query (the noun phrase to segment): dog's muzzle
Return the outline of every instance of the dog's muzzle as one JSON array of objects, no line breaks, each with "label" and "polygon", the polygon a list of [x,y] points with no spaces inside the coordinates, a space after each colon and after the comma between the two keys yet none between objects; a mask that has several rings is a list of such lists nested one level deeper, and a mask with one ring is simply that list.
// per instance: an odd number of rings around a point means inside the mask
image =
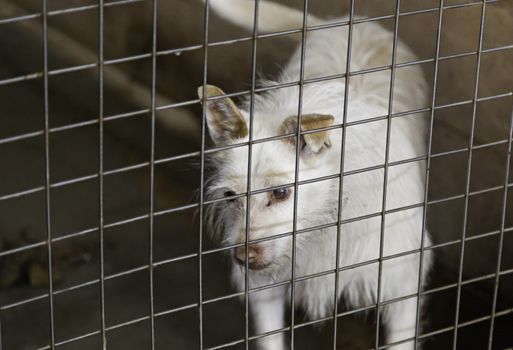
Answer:
[{"label": "dog's muzzle", "polygon": [[[270,263],[263,261],[261,252],[262,248],[257,245],[248,245],[248,251],[247,255],[248,265],[249,269],[255,270],[259,270],[264,268],[270,265]],[[246,246],[236,247],[234,254],[235,262],[243,266],[246,266]]]}]

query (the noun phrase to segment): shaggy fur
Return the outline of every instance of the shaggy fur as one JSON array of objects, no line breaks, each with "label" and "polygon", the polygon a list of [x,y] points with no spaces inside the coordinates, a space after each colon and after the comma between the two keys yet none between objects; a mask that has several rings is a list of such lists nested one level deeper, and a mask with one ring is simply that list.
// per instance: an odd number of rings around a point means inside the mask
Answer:
[{"label": "shaggy fur", "polygon": [[[353,308],[372,305],[377,299],[384,178],[384,169],[387,135],[387,119],[381,118],[389,113],[390,70],[350,76],[347,116],[345,151],[342,156],[342,131],[340,127],[302,136],[300,142],[299,181],[329,176],[326,180],[299,185],[297,196],[297,231],[337,222],[339,195],[339,179],[340,165],[343,156],[344,171],[351,173],[343,177],[342,218],[346,223],[341,226],[339,267],[370,261],[357,267],[339,272],[339,300]],[[287,234],[275,239],[268,238],[293,231],[295,166],[297,118],[300,91],[298,86],[276,89],[255,96],[252,129],[249,116],[249,101],[239,108],[228,98],[217,87],[209,86],[207,91],[199,90],[200,97],[206,96],[207,121],[210,134],[217,145],[229,145],[249,141],[248,130],[252,130],[252,139],[257,140],[285,133],[290,136],[279,140],[257,143],[252,146],[251,191],[285,186],[288,190],[287,198],[280,198],[270,190],[250,196],[249,241],[261,240],[250,245],[249,288],[285,281],[291,278],[292,237]],[[397,211],[391,209],[422,203],[424,198],[425,162],[415,161],[388,167],[383,253],[383,257],[420,249],[423,215],[423,207]],[[304,74],[305,80],[345,73],[347,45],[347,26],[307,32]],[[345,79],[332,80],[305,84],[303,90],[301,132],[343,124]],[[295,274],[297,278],[336,269],[337,228],[332,225],[327,228],[298,233],[296,239]],[[354,26],[351,56],[351,71],[391,65],[394,35],[373,22]],[[211,160],[215,173],[207,184],[207,194],[211,199],[247,192],[248,146],[216,152]],[[394,162],[426,155],[426,117],[423,113],[391,118],[389,161]],[[413,294],[418,291],[419,253],[383,260],[380,302]],[[285,327],[285,309],[290,300],[290,284],[250,293],[250,308],[257,334]],[[332,273],[299,281],[295,285],[295,307],[301,307],[312,320],[332,315],[335,299],[335,279]],[[224,244],[238,244],[246,241],[246,197],[240,197],[212,205],[208,213],[210,227]],[[413,66],[396,69],[392,112],[409,111],[428,106],[429,89],[419,67]],[[381,313],[388,344],[414,337],[418,298],[411,297],[382,307]],[[263,32],[301,28],[303,13],[270,2],[260,1],[259,30]],[[210,0],[210,7],[226,19],[250,29],[253,23],[253,2],[237,0]],[[276,81],[264,83],[272,85],[299,80],[301,50],[299,46]],[[259,340],[260,349],[286,349],[285,334],[276,334]],[[244,290],[245,272],[243,264],[233,264],[232,279],[237,288]],[[414,56],[406,46],[397,42],[397,57],[401,60],[415,60]],[[431,254],[424,254],[423,283],[431,266]],[[413,340],[396,345],[393,349],[413,349]],[[246,255],[242,247],[234,252],[234,261]],[[308,15],[308,26],[324,22]],[[426,232],[424,244],[429,246],[430,240]],[[370,167],[374,170],[358,171]]]}]

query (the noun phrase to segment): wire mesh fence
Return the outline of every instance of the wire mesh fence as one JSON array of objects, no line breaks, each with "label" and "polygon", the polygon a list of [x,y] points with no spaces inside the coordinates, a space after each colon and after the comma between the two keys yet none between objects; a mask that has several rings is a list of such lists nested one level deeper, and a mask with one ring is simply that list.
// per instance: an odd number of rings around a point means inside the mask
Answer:
[{"label": "wire mesh fence", "polygon": [[[344,330],[339,325],[346,317],[372,313],[368,348],[382,349],[413,342],[415,348],[459,348],[507,349],[512,347],[513,301],[511,297],[513,269],[510,258],[513,226],[510,194],[513,188],[511,155],[513,134],[512,87],[492,94],[482,94],[483,62],[491,55],[512,51],[512,41],[493,46],[486,45],[486,22],[495,21],[488,8],[495,5],[511,6],[511,1],[452,2],[441,0],[431,7],[405,10],[400,0],[393,3],[393,12],[370,17],[356,16],[356,1],[348,2],[346,18],[324,24],[308,25],[309,0],[301,1],[302,27],[264,34],[259,31],[259,1],[255,2],[252,35],[218,41],[211,20],[215,15],[208,1],[201,5],[201,43],[162,50],[159,45],[162,0],[103,1],[59,8],[44,0],[39,11],[21,14],[11,13],[0,17],[0,32],[6,26],[35,21],[40,26],[41,45],[36,45],[41,64],[35,71],[0,74],[1,91],[13,91],[20,84],[35,81],[42,101],[33,130],[20,132],[6,127],[0,135],[2,158],[24,158],[14,147],[29,142],[39,152],[36,179],[28,186],[9,180],[0,192],[5,232],[32,215],[40,222],[35,239],[12,240],[21,233],[5,235],[5,242],[0,242],[0,264],[3,268],[0,296],[0,349],[111,348],[189,348],[212,349],[253,347],[256,340],[283,333],[290,348],[312,348],[299,332],[316,324],[327,328],[325,348],[339,349]],[[303,118],[303,88],[323,82],[343,81],[346,87],[352,78],[380,73],[389,73],[387,113],[360,120],[348,119],[349,87],[339,108],[343,116],[342,124],[258,138],[253,138],[253,123],[256,95],[289,88],[298,88],[298,126]],[[256,243],[274,242],[280,239],[292,239],[291,276],[271,284],[251,286],[249,260],[246,252],[244,290],[231,290],[217,285],[229,283],[224,279],[210,278],[212,258]],[[96,17],[95,61],[63,67],[51,66],[50,20],[87,12]],[[140,2],[149,6],[149,38],[145,52],[107,59],[105,53],[113,39],[106,37],[106,10],[115,11]],[[52,113],[59,108],[57,101],[52,103],[52,79],[92,70],[95,77],[95,111],[81,120],[52,122]],[[207,102],[228,98],[249,98],[248,141],[227,145],[208,146]],[[202,97],[171,102],[162,98],[158,88],[160,60],[192,52],[200,54]],[[259,46],[262,41],[299,35],[300,57],[299,77],[289,82],[258,86]],[[293,189],[293,217],[291,230],[255,240],[250,235],[252,201],[258,196],[285,187]],[[252,187],[253,147],[293,138],[295,145],[294,180],[276,186]],[[211,81],[211,51],[241,44],[249,44],[249,88],[209,97],[206,88]],[[346,64],[341,73],[313,78],[305,76],[305,61],[308,56],[306,36],[335,28],[347,28]],[[342,134],[340,170],[336,173],[304,180],[300,175],[300,153],[302,136],[332,130]],[[206,195],[208,157],[235,149],[248,150],[246,190],[229,197],[211,198]],[[393,38],[390,64],[353,70],[352,66],[353,27],[381,21],[390,21]],[[105,101],[111,98],[107,86],[116,74],[108,68],[147,60],[150,70],[142,89],[147,96],[142,107],[110,113]],[[332,180],[339,181],[336,221],[306,227],[298,226],[299,188]],[[345,167],[347,130],[384,121],[386,138],[383,163],[355,169]],[[241,243],[216,245],[207,238],[206,210],[209,206],[239,198],[245,202],[245,238]],[[328,228],[336,231],[336,255],[333,269],[296,276],[297,237]],[[344,178],[374,171],[380,171],[384,177],[380,209],[358,217],[343,216]],[[166,138],[168,130],[159,132],[161,113],[202,106],[194,148],[163,155],[159,150],[159,137]],[[280,287],[290,288],[290,308],[285,326],[261,334],[252,330],[250,298],[258,293]],[[341,236],[348,224],[379,219],[379,254],[372,260],[340,265]],[[433,56],[407,61],[397,55],[401,21],[425,14],[435,16]],[[385,255],[385,219],[391,215],[410,210],[422,210],[421,247]],[[389,169],[425,162],[423,201],[392,208],[387,205]],[[333,311],[328,316],[305,320],[296,311],[295,288],[302,282],[328,276],[334,279]],[[403,118],[425,118],[429,126],[427,153],[400,160],[390,159],[393,121]],[[432,94],[427,105],[412,109],[394,110],[394,84],[399,70],[422,66],[428,72]],[[79,175],[63,176],[52,169],[58,167],[58,135],[89,129],[88,153],[95,168]],[[339,303],[340,273],[372,265],[378,267],[375,302],[348,309]],[[395,259],[418,254],[418,289],[402,297],[381,299],[383,265]],[[471,8],[480,14],[472,26],[478,35],[464,39],[476,45],[474,50],[447,53],[442,40],[446,12]],[[416,299],[415,335],[389,344],[384,341],[381,311],[390,304]],[[439,87],[444,63],[467,59],[474,60],[470,95],[456,99]],[[136,119],[142,122],[120,133],[145,132],[143,156],[116,163],[111,134],[117,123]],[[466,109],[464,141],[452,147],[436,147],[436,128],[444,112]],[[224,336],[215,338],[207,327],[210,307],[242,299],[242,310],[237,331],[226,328]],[[184,164],[192,168],[199,190],[193,200],[179,201],[158,196],[168,188],[182,186],[175,176],[168,180],[161,167],[177,168]],[[81,216],[82,198],[72,193],[62,196],[58,191],[81,185],[87,186],[81,193],[93,193],[93,225],[67,226],[59,219],[67,205],[78,207],[74,215]],[[68,310],[77,300],[58,305],[56,299],[71,298],[84,289],[93,295],[95,318],[79,330],[64,334],[58,327],[80,317],[80,309]],[[184,249],[178,247],[172,254],[158,249],[163,241],[168,249],[179,242],[162,237],[162,232],[174,229],[164,224],[169,217],[182,214],[193,222],[194,233],[188,233]],[[84,252],[71,250],[64,260],[82,270],[89,266],[84,278],[68,282],[60,276],[61,244],[74,244],[85,238],[95,243]],[[134,226],[127,231],[144,232],[144,247],[134,253],[136,245],[120,251],[124,258],[115,263],[110,256],[115,248],[106,237],[119,230],[122,243],[125,228]],[[480,130],[486,123],[485,111],[487,103],[500,103],[506,109],[501,137],[481,137]],[[444,262],[435,262],[433,283],[422,284],[425,255],[446,251],[456,261],[451,279],[444,276]],[[195,331],[177,329],[193,341],[182,343],[158,339],[176,324],[163,322],[168,318],[185,312]],[[107,210],[117,194],[122,201],[130,192],[145,193],[137,209]],[[445,192],[432,172],[443,159],[445,164],[455,162],[460,172],[440,171],[454,187]],[[495,222],[479,232],[473,225],[476,210],[487,211],[494,212]],[[432,244],[425,244],[430,218],[436,216],[436,207],[454,217],[428,230],[434,237]],[[116,334],[124,330],[144,335],[145,342],[117,343]],[[483,156],[495,164],[493,180],[477,182],[477,177],[487,179],[487,169],[476,175],[476,162],[480,169]],[[37,209],[15,217],[11,208],[27,205],[25,200],[38,202]],[[171,289],[182,290],[187,297],[164,301],[159,300]],[[32,318],[44,319],[47,325],[15,331]],[[145,291],[126,299],[119,295],[136,284]],[[182,263],[187,263],[187,289],[177,277]],[[465,296],[468,292],[482,302],[475,313]],[[473,275],[469,260],[491,268]],[[437,296],[451,292],[447,310],[438,301]],[[479,244],[493,238],[492,248],[479,253]],[[6,167],[4,178],[23,177]],[[138,179],[122,181],[120,176],[136,173]],[[2,113],[3,125],[10,125],[9,113]],[[432,310],[444,315],[429,320]],[[88,261],[78,264],[73,257],[80,256]],[[34,254],[41,254],[40,263],[33,263]],[[24,278],[32,287],[18,287]],[[16,104],[23,104],[24,96],[17,95]],[[145,328],[142,334],[132,330],[134,326]],[[61,316],[67,313],[77,313],[68,320]],[[446,228],[455,234],[435,233]],[[454,204],[458,209],[446,209],[445,204]],[[431,299],[424,313],[420,306]],[[197,169],[185,163],[198,162]],[[136,263],[118,263],[131,260],[132,254]],[[112,308],[119,297],[119,309]],[[55,197],[62,201],[57,210]],[[182,123],[174,121],[168,129]],[[119,281],[120,287],[112,288]]]}]

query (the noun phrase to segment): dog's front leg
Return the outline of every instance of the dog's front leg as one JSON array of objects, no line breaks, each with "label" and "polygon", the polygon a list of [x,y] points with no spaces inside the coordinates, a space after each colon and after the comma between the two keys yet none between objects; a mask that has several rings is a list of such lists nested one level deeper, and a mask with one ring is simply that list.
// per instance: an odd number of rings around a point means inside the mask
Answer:
[{"label": "dog's front leg", "polygon": [[414,337],[415,333],[417,309],[417,298],[413,297],[397,302],[392,303],[386,306],[384,310],[384,315],[385,325],[387,332],[387,344],[403,341],[405,342],[391,347],[388,349],[399,350],[414,350],[414,340],[406,341],[406,340]]},{"label": "dog's front leg", "polygon": [[[275,331],[284,327],[284,319],[286,303],[286,295],[284,287],[276,287],[249,294],[250,310],[254,323],[254,328],[258,336],[267,332]],[[281,331],[280,333],[267,336],[257,339],[258,350],[282,350],[286,349],[285,344],[285,334]]]}]

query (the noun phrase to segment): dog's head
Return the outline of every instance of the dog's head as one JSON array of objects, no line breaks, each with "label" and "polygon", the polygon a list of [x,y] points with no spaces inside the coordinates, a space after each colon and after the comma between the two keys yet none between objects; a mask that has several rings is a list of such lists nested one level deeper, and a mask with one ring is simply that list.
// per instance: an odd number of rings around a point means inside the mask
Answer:
[{"label": "dog's head", "polygon": [[[207,183],[206,193],[209,199],[222,199],[207,208],[209,230],[218,233],[221,240],[226,244],[238,244],[246,242],[247,233],[250,242],[248,252],[243,245],[234,250],[234,260],[244,265],[247,256],[250,269],[260,270],[291,257],[291,233],[293,229],[295,193],[293,185],[296,179],[296,137],[298,125],[298,116],[263,116],[261,111],[255,110],[252,128],[252,140],[259,140],[248,147],[250,129],[248,112],[240,109],[217,87],[207,86],[205,91],[200,87],[198,92],[201,100],[205,96],[206,119],[209,133],[216,146],[229,146],[240,144],[235,147],[228,147],[212,155],[213,176]],[[333,125],[334,119],[331,115],[315,114],[304,114],[301,119],[301,133],[299,155],[299,181],[317,177],[323,162],[332,147],[327,128]],[[335,191],[338,186],[338,181],[333,187],[333,182],[325,181],[299,185],[297,208],[297,229],[312,227],[319,210],[326,212],[326,202],[330,192]],[[251,173],[250,181],[249,216],[247,210],[248,173]],[[261,142],[270,134],[283,136],[276,140]],[[298,245],[302,241],[298,238]],[[276,236],[281,238],[270,239]]]}]

